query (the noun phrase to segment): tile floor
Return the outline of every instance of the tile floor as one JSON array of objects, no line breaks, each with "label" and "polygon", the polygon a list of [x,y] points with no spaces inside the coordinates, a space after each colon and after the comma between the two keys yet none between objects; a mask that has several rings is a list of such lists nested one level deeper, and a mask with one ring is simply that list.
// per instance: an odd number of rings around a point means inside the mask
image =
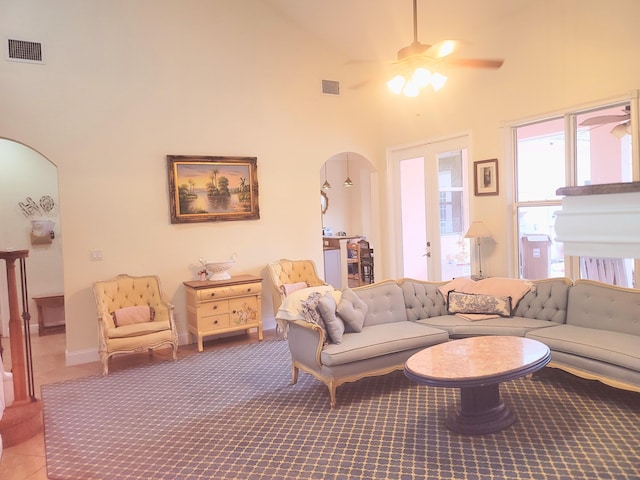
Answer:
[{"label": "tile floor", "polygon": [[[36,333],[31,336],[36,397],[41,399],[40,390],[41,385],[93,375],[100,375],[102,371],[100,362],[96,362],[73,366],[65,366],[65,356],[66,338],[64,333],[44,336],[40,336]],[[47,480],[45,459],[44,436],[40,434],[31,439],[10,448],[5,448],[0,459],[0,480]],[[165,361],[171,358],[170,348],[155,351],[152,355],[146,353],[114,356],[110,364],[110,371],[116,371],[138,365],[146,364],[150,362]],[[218,338],[205,342],[205,350],[219,347],[256,341],[257,333],[252,333],[223,338]],[[178,350],[178,359],[198,353],[196,344],[181,345]],[[5,370],[10,371],[10,355],[8,338],[1,338],[4,349],[3,360]],[[264,330],[264,339],[275,339],[277,334],[275,330]]]}]

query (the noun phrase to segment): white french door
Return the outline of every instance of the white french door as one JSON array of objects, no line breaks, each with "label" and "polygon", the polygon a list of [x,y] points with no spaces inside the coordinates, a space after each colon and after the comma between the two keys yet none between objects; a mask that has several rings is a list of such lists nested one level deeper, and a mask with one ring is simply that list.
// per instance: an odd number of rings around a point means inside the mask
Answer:
[{"label": "white french door", "polygon": [[470,275],[469,241],[464,236],[469,223],[467,187],[468,138],[464,136],[435,142],[427,142],[407,147],[400,147],[390,150],[389,157],[393,212],[394,237],[391,241],[395,255],[393,268],[396,276],[435,281]]}]

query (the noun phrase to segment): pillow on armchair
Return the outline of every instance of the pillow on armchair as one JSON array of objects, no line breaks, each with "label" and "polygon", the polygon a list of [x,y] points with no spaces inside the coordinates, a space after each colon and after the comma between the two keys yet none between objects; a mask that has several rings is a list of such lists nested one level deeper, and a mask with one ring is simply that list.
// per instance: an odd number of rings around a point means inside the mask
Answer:
[{"label": "pillow on armchair", "polygon": [[117,327],[139,323],[154,321],[155,315],[155,309],[151,306],[131,306],[118,309],[111,313],[115,326]]}]

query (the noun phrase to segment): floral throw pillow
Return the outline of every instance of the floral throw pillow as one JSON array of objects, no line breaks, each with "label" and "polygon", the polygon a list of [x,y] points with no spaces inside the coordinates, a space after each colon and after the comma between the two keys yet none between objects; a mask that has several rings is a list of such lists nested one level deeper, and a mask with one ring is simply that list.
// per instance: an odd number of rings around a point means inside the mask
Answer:
[{"label": "floral throw pillow", "polygon": [[448,310],[450,314],[488,314],[499,315],[505,317],[511,317],[511,297],[507,296],[499,296],[479,294],[470,294],[451,291],[448,294]]},{"label": "floral throw pillow", "polygon": [[318,310],[318,305],[321,298],[322,294],[318,292],[313,292],[306,299],[301,301],[301,306],[300,310],[302,315],[306,321],[318,325],[322,329],[324,336],[324,343],[328,343],[328,338],[326,326],[323,319]]}]

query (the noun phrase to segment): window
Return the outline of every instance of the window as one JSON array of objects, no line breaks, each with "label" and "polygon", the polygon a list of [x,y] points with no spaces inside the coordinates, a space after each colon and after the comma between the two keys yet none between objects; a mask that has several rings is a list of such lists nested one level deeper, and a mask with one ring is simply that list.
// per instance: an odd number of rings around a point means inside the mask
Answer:
[{"label": "window", "polygon": [[629,101],[576,112],[569,112],[564,115],[514,127],[515,159],[515,203],[519,277],[531,279],[566,276],[592,279],[624,286],[633,286],[633,259],[606,259],[584,258],[577,259],[575,264],[566,265],[562,244],[555,241],[555,212],[561,208],[562,198],[555,193],[558,188],[566,186],[627,182],[632,180],[631,106]]}]

